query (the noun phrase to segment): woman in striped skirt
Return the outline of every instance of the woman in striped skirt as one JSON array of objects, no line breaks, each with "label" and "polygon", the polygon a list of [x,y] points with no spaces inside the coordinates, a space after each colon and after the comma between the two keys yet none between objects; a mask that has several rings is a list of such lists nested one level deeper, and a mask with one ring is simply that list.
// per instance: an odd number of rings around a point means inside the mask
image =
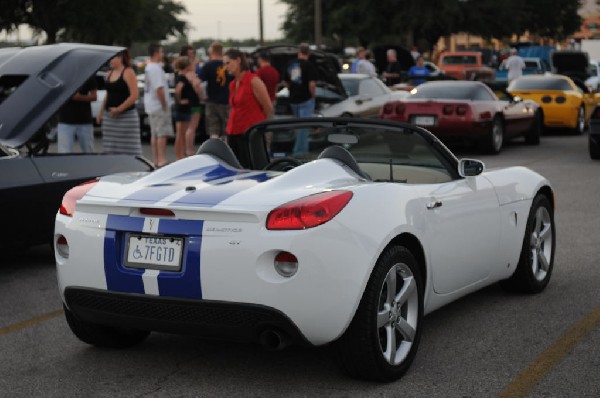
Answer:
[{"label": "woman in striped skirt", "polygon": [[111,70],[106,79],[106,94],[103,104],[97,118],[97,122],[102,125],[103,146],[104,152],[138,155],[142,154],[139,119],[135,104],[139,95],[136,75],[131,66],[128,50],[123,50],[110,60]]}]

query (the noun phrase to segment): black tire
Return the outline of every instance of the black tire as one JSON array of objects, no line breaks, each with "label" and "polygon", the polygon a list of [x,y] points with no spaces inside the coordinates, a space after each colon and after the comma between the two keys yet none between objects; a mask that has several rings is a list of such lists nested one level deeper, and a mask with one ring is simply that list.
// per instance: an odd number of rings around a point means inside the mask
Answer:
[{"label": "black tire", "polygon": [[504,124],[500,116],[495,116],[493,120],[491,129],[486,136],[479,143],[480,148],[483,152],[491,154],[498,154],[502,150],[504,138]]},{"label": "black tire", "polygon": [[549,282],[552,273],[555,250],[555,229],[553,209],[548,198],[540,194],[534,198],[527,221],[520,258],[514,273],[510,278],[501,282],[501,286],[508,290],[529,293],[539,293],[546,287]]},{"label": "black tire", "polygon": [[591,159],[597,160],[600,159],[600,137],[598,136],[592,136],[591,133],[588,137],[589,154]]},{"label": "black tire", "polygon": [[108,348],[126,348],[138,344],[147,338],[151,332],[118,328],[89,323],[79,318],[63,305],[66,320],[71,330],[75,336],[85,343],[99,347]]},{"label": "black tire", "polygon": [[577,135],[581,135],[584,134],[586,125],[585,124],[585,110],[583,105],[581,105],[578,112],[577,121],[575,128],[572,129],[573,134]]},{"label": "black tire", "polygon": [[[409,368],[416,354],[420,339],[423,308],[423,284],[417,262],[409,250],[401,246],[395,246],[388,249],[382,254],[373,270],[358,308],[350,325],[343,335],[334,345],[337,359],[343,369],[352,377],[387,382],[399,379]],[[388,286],[393,290],[395,294],[388,294]]]},{"label": "black tire", "polygon": [[542,112],[539,109],[535,114],[533,124],[527,132],[525,136],[525,143],[529,145],[540,145],[540,137],[542,133],[543,123],[544,125]]}]

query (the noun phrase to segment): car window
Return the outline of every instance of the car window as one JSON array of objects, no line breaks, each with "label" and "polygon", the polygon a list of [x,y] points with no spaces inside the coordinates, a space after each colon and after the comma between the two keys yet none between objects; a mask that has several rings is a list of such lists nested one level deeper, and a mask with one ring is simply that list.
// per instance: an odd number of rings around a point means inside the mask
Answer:
[{"label": "car window", "polygon": [[350,96],[355,96],[359,94],[359,80],[357,79],[346,79],[342,78],[341,81],[347,95]]},{"label": "car window", "polygon": [[477,64],[477,57],[473,55],[474,56],[468,55],[449,55],[451,56],[447,56],[443,57],[442,62],[443,65],[472,64]]},{"label": "car window", "polygon": [[538,62],[536,61],[527,61],[526,59],[525,64],[525,68],[528,69],[539,69],[541,68]]},{"label": "car window", "polygon": [[545,77],[543,78],[531,78],[517,79],[510,84],[508,88],[510,90],[514,90],[518,91],[525,90],[544,90],[567,91],[572,90],[571,86],[566,79],[559,78]]},{"label": "car window", "polygon": [[598,69],[596,65],[592,64],[590,64],[590,68],[589,68],[591,76],[597,76],[598,74]]},{"label": "car window", "polygon": [[[436,99],[446,99],[469,100],[479,99],[477,92],[479,88],[472,84],[457,84],[435,83],[426,83],[418,86],[418,87],[411,91],[411,98]],[[486,100],[490,100],[489,96]]]},{"label": "car window", "polygon": [[384,90],[377,83],[377,82],[372,79],[363,79],[360,83],[359,93],[362,95],[375,96],[381,95],[384,94]]}]

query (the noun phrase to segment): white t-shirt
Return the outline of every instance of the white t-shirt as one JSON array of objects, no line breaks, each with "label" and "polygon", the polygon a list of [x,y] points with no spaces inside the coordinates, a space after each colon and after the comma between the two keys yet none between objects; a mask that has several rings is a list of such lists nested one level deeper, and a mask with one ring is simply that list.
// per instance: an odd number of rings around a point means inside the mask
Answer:
[{"label": "white t-shirt", "polygon": [[148,114],[156,112],[162,109],[162,106],[156,91],[158,88],[163,87],[164,92],[168,106],[170,106],[170,101],[169,88],[167,76],[162,68],[161,64],[155,62],[151,62],[146,65],[145,71],[144,104],[145,110]]},{"label": "white t-shirt", "polygon": [[507,77],[509,81],[517,78],[522,76],[522,70],[526,67],[524,60],[520,56],[516,55],[511,55],[505,62],[505,66],[508,71],[508,75]]},{"label": "white t-shirt", "polygon": [[374,66],[371,62],[367,60],[362,59],[358,62],[356,70],[357,74],[358,73],[366,74],[372,76],[377,76],[376,71]]}]

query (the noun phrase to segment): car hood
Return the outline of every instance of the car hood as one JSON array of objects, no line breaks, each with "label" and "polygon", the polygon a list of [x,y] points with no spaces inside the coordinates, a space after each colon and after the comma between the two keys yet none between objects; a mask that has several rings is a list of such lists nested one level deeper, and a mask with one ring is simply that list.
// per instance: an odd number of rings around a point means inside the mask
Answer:
[{"label": "car hood", "polygon": [[90,77],[104,64],[124,48],[120,47],[62,43],[53,45],[0,49],[0,143],[8,147],[17,148],[27,143],[76,91]]},{"label": "car hood", "polygon": [[[309,60],[317,67],[318,75],[317,86],[326,88],[341,96],[347,97],[343,86],[337,75],[342,70],[338,58],[333,54],[317,50],[311,50]],[[298,46],[286,45],[273,45],[275,46],[260,47],[251,54],[252,59],[256,62],[259,52],[267,50],[271,56],[271,65],[277,69],[282,79],[290,61],[297,58],[298,50]]]},{"label": "car hood", "polygon": [[582,75],[587,75],[589,64],[589,58],[587,53],[579,51],[557,51],[552,53],[552,64],[556,73],[569,76],[574,73],[578,78],[582,78]]}]

